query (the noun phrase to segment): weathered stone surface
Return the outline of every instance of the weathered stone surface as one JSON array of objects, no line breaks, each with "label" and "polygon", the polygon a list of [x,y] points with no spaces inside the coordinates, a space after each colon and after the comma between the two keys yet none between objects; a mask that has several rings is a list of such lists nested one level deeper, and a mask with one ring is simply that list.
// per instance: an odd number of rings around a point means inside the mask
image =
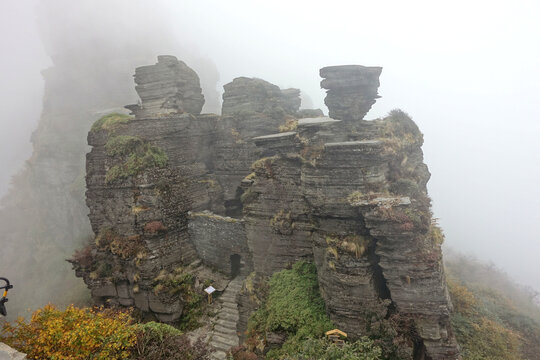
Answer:
[{"label": "weathered stone surface", "polygon": [[178,60],[176,57],[168,55],[158,56],[158,62],[154,65],[145,66],[137,68],[135,74],[136,90],[142,100],[142,104],[136,107],[132,106],[129,108],[137,114],[142,116],[151,115],[157,115],[173,113],[183,113],[200,114],[204,103],[204,97],[201,90],[199,76],[183,62]]},{"label": "weathered stone surface", "polygon": [[260,158],[270,157],[275,155],[280,154],[284,155],[290,153],[297,153],[300,148],[300,143],[297,136],[296,132],[290,131],[292,132],[284,132],[276,134],[269,135],[256,137],[252,139],[252,140],[259,149],[258,154]]},{"label": "weathered stone surface", "polygon": [[251,165],[258,157],[252,138],[277,132],[280,126],[285,124],[287,120],[293,119],[300,105],[299,91],[295,89],[280,90],[277,86],[260,79],[239,77],[224,86],[222,118],[218,125],[218,135],[215,147],[216,151],[215,172],[224,191],[226,215],[241,216],[241,208],[240,197],[242,192],[238,185],[244,177],[249,174]]},{"label": "weathered stone surface", "polygon": [[301,184],[301,170],[304,159],[297,155],[295,156],[271,157],[258,160],[254,165],[255,180],[246,191],[243,196],[245,222],[248,244],[253,256],[254,271],[258,274],[268,276],[275,272],[288,267],[300,260],[312,260],[311,238],[311,224],[308,218],[309,206],[304,200]]},{"label": "weathered stone surface", "polygon": [[300,91],[297,89],[288,89],[282,90],[277,86],[270,83],[264,80],[256,78],[239,77],[224,86],[222,115],[250,115],[254,113],[264,113],[274,118],[281,119],[284,114],[293,114],[297,112],[300,106]]},{"label": "weathered stone surface", "polygon": [[[142,310],[149,312],[162,321],[174,321],[181,316],[183,305],[182,301],[172,301],[165,291],[158,296],[154,295],[156,284],[155,278],[162,272],[171,273],[180,266],[187,266],[198,259],[195,248],[189,239],[188,226],[188,211],[207,208],[222,211],[222,196],[219,185],[210,171],[213,155],[210,144],[215,136],[216,115],[206,115],[176,114],[167,116],[147,117],[142,112],[134,119],[113,131],[99,129],[89,132],[88,141],[93,148],[87,156],[87,203],[90,210],[89,218],[97,241],[90,245],[92,253],[86,265],[75,264],[78,276],[82,276],[89,287],[97,303],[118,303],[124,306],[130,306],[134,304]],[[108,149],[111,139],[122,138],[136,138],[166,153],[167,163],[165,168],[151,167],[133,176],[110,180],[106,177],[112,168],[129,159],[119,155],[112,155]],[[102,293],[116,284],[116,294],[112,290]]]},{"label": "weathered stone surface", "polygon": [[281,101],[281,105],[284,111],[289,114],[296,114],[301,105],[300,90],[294,88],[290,88],[281,90],[282,96]]},{"label": "weathered stone surface", "polygon": [[343,66],[331,66],[320,69],[320,76],[324,78],[321,82],[321,87],[327,89],[327,95],[325,99],[325,103],[329,109],[329,117],[342,120],[362,120],[378,97],[379,77],[382,71],[382,67],[368,67],[357,65],[345,65]]},{"label": "weathered stone surface", "polygon": [[22,360],[27,359],[26,355],[22,353],[21,353],[5,344],[0,342],[0,360]]},{"label": "weathered stone surface", "polygon": [[302,118],[306,118],[323,117],[324,115],[323,111],[320,109],[302,109],[297,112],[296,116],[301,119]]},{"label": "weathered stone surface", "polygon": [[[253,266],[250,252],[247,244],[247,240],[243,221],[235,218],[219,216],[208,211],[190,213],[189,230],[190,238],[196,249],[198,255],[206,265],[218,269],[223,273],[234,277],[239,274],[248,275],[252,270]],[[234,260],[232,262],[232,256],[240,256],[236,265],[240,267],[236,269],[233,269]]]},{"label": "weathered stone surface", "polygon": [[[414,330],[420,337],[410,339],[415,346],[410,351],[423,352],[432,359],[455,359],[458,352],[448,317],[451,307],[446,291],[442,266],[440,246],[433,235],[426,185],[429,175],[421,153],[422,134],[406,114],[396,111],[385,119],[373,122],[359,121],[355,122],[337,121],[325,118],[299,120],[297,138],[301,146],[294,163],[295,155],[272,151],[276,154],[265,160],[246,187],[244,210],[248,240],[253,254],[255,272],[266,275],[288,266],[287,259],[299,253],[306,258],[313,257],[318,269],[320,288],[330,316],[339,328],[356,337],[366,333],[373,323],[397,314],[405,319],[412,319]],[[301,223],[305,233],[296,234],[293,225],[276,228],[266,225],[274,222],[275,210],[284,204],[291,210],[290,223]],[[271,147],[271,140],[283,137],[276,135],[257,138],[257,145]],[[298,221],[299,214],[304,214],[306,221]],[[263,148],[260,152],[270,151]]]}]

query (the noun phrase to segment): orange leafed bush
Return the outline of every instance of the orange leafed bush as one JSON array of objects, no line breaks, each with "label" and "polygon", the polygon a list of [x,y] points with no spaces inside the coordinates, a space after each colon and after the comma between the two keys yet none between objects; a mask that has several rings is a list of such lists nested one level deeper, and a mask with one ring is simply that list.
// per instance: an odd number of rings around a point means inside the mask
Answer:
[{"label": "orange leafed bush", "polygon": [[26,353],[29,359],[47,359],[64,360],[93,359],[106,360],[125,359],[129,357],[137,339],[136,328],[131,325],[132,319],[129,313],[100,309],[78,308],[71,305],[64,312],[52,305],[48,305],[34,312],[30,322],[26,323],[23,318],[19,318],[16,322],[4,324],[0,340],[22,352]]}]

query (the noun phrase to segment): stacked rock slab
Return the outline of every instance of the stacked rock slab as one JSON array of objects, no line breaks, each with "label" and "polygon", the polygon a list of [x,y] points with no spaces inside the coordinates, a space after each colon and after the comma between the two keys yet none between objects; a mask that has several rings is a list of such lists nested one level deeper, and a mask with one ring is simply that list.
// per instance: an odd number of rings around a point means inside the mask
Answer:
[{"label": "stacked rock slab", "polygon": [[[312,255],[310,235],[311,225],[307,215],[310,211],[308,203],[304,201],[301,183],[301,169],[305,160],[300,156],[287,151],[298,147],[299,141],[293,132],[288,132],[277,135],[254,138],[258,145],[276,149],[254,163],[252,167],[253,175],[244,181],[244,185],[248,184],[248,188],[243,195],[246,229],[248,244],[252,253],[254,269],[258,275],[269,276],[275,272],[291,266],[299,260],[312,260]],[[283,151],[277,152],[278,147]]]},{"label": "stacked rock slab", "polygon": [[[143,101],[142,110],[135,110],[136,116],[109,126],[95,125],[88,135],[88,142],[93,148],[87,156],[87,202],[92,229],[96,240],[82,251],[74,263],[77,275],[83,277],[90,289],[95,303],[134,306],[161,321],[172,322],[181,316],[184,305],[180,297],[156,291],[158,275],[174,274],[198,260],[196,250],[189,238],[188,225],[190,210],[210,209],[220,211],[222,206],[222,195],[215,178],[208,169],[213,157],[212,145],[218,116],[174,113],[162,114],[163,109],[200,111],[202,96],[198,87],[198,95],[189,95],[198,79],[193,71],[171,57],[160,57],[158,64],[138,70],[140,84],[152,84],[151,89],[164,89],[159,98],[157,92],[149,92],[149,87],[137,87]],[[189,105],[188,99],[200,98],[198,106]],[[154,107],[158,104],[177,104],[172,107]],[[157,114],[149,114],[149,111],[161,111]]]},{"label": "stacked rock slab", "polygon": [[215,172],[224,191],[226,214],[232,216],[241,216],[241,210],[240,196],[242,192],[239,186],[242,179],[249,174],[251,165],[258,157],[255,147],[251,139],[258,136],[274,133],[289,119],[293,119],[300,105],[299,90],[295,89],[282,90],[277,86],[263,80],[255,78],[239,77],[224,86],[222,117],[218,125],[218,136],[216,146]]},{"label": "stacked rock slab", "polygon": [[[387,118],[374,121],[361,120],[374,101],[375,95],[369,100],[353,92],[376,94],[380,69],[345,66],[326,68],[320,71],[333,81],[324,83],[332,90],[326,103],[339,105],[330,108],[330,114],[336,111],[343,122],[328,118],[304,119],[299,121],[297,131],[287,135],[274,135],[256,139],[262,153],[273,156],[266,159],[247,185],[244,207],[248,243],[253,254],[255,271],[268,275],[296,259],[313,257],[318,270],[320,288],[330,316],[336,325],[354,338],[369,333],[370,329],[385,323],[389,318],[401,320],[408,327],[401,329],[402,335],[411,344],[410,355],[417,359],[457,359],[458,350],[449,319],[451,306],[447,293],[441,259],[440,234],[431,220],[430,203],[426,189],[429,173],[424,163],[421,148],[424,139],[413,121],[402,111],[392,111]],[[293,225],[286,251],[271,251],[283,241],[270,225],[276,222],[273,211],[284,205],[290,210],[290,223],[302,225],[299,233]],[[284,140],[288,137],[298,139],[298,152]],[[284,151],[279,152],[269,139],[283,142]],[[300,212],[307,216],[301,222]]]},{"label": "stacked rock slab", "polygon": [[142,104],[137,109],[141,115],[151,115],[175,113],[183,113],[200,114],[204,101],[198,75],[183,62],[178,60],[173,56],[164,55],[158,57],[158,62],[154,65],[145,66],[137,68],[135,74],[136,90],[142,100]]},{"label": "stacked rock slab", "polygon": [[366,67],[358,65],[349,65],[345,66],[331,66],[320,69],[320,76],[325,79],[321,81],[321,87],[327,89],[327,95],[325,99],[325,103],[329,109],[329,117],[341,120],[359,120],[363,119],[378,97],[379,77],[382,71],[382,67]]}]

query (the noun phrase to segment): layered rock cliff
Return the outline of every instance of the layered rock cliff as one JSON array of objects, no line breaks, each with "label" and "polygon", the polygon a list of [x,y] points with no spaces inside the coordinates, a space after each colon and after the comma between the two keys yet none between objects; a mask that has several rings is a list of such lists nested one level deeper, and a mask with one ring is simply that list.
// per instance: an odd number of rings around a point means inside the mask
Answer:
[{"label": "layered rock cliff", "polygon": [[[376,99],[381,69],[358,66],[336,66],[321,69],[322,87],[328,89],[327,103],[331,117],[301,118],[318,112],[299,112],[299,90],[283,89],[259,79],[237,78],[225,86],[222,116],[200,114],[201,98],[197,75],[182,62],[168,56],[158,58],[158,64],[136,69],[136,81],[141,103],[132,107],[135,118],[111,117],[97,121],[87,138],[93,150],[87,156],[87,201],[95,240],[75,256],[74,267],[89,287],[96,302],[133,306],[168,323],[181,318],[187,303],[185,292],[161,292],[168,274],[196,273],[195,268],[210,267],[230,276],[251,274],[250,281],[258,281],[303,259],[316,263],[321,292],[330,318],[353,338],[368,334],[375,326],[391,319],[401,324],[400,335],[408,341],[410,356],[416,359],[456,359],[458,350],[449,320],[451,305],[447,294],[441,258],[441,232],[432,221],[426,185],[430,175],[423,161],[421,132],[407,114],[396,109],[385,118],[372,121],[362,120]],[[239,331],[245,324],[245,318],[256,305],[244,294],[238,299],[240,306]]]},{"label": "layered rock cliff", "polygon": [[[14,176],[8,194],[0,200],[0,226],[2,230],[0,260],[3,276],[7,277],[17,286],[9,305],[9,316],[14,319],[19,315],[29,315],[27,311],[53,302],[59,306],[89,301],[84,284],[73,276],[70,266],[64,261],[92,235],[85,198],[85,155],[89,150],[86,138],[91,125],[100,115],[112,111],[122,111],[122,105],[132,101],[137,95],[132,86],[134,65],[148,62],[161,45],[154,42],[142,44],[139,37],[147,33],[147,29],[135,26],[133,21],[119,24],[114,17],[104,19],[101,11],[71,8],[67,13],[60,2],[57,7],[62,7],[65,17],[53,24],[53,17],[47,16],[45,8],[38,11],[39,22],[43,24],[44,46],[52,62],[50,67],[42,71],[44,87],[42,112],[38,124],[31,137],[33,152],[19,173]],[[219,97],[215,87],[219,76],[213,63],[179,48],[188,58],[197,59],[197,69],[206,69],[201,84],[206,96],[206,108],[219,113]],[[84,39],[66,37],[66,33],[81,25],[76,21],[83,18],[90,23],[98,17],[102,28],[113,27],[118,30],[115,34],[130,33],[129,39],[111,37],[109,32],[88,34]],[[133,31],[119,28],[128,24]]]}]

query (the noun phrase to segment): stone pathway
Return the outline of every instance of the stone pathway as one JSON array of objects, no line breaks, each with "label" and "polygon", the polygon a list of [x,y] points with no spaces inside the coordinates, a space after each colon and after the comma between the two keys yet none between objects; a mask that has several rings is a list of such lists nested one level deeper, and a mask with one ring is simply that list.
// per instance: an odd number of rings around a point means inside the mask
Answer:
[{"label": "stone pathway", "polygon": [[237,296],[242,287],[244,277],[238,276],[231,281],[223,293],[216,301],[220,303],[221,307],[215,319],[213,329],[208,336],[210,348],[214,350],[211,355],[211,359],[216,360],[222,360],[226,359],[226,353],[229,348],[239,345],[239,338],[237,332],[237,323],[239,319],[239,315],[237,301]]}]

